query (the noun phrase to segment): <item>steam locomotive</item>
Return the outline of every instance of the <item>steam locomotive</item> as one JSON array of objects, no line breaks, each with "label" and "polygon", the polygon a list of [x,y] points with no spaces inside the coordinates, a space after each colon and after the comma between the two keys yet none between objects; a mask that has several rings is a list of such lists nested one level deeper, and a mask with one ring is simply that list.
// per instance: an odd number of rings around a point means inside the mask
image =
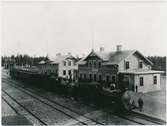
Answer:
[{"label": "steam locomotive", "polygon": [[62,78],[60,78],[49,75],[40,74],[35,68],[33,69],[20,68],[18,67],[19,68],[14,68],[10,69],[10,74],[11,78],[23,81],[28,83],[29,84],[38,85],[36,86],[42,87],[46,89],[51,90],[57,93],[65,95],[69,97],[73,97],[74,99],[79,100],[81,99],[87,103],[89,102],[93,102],[99,105],[105,106],[103,105],[109,106],[113,106],[111,107],[118,111],[131,111],[135,106],[131,97],[132,97],[130,91],[126,90],[118,89],[112,89],[104,88],[101,84],[97,82],[83,83],[79,82],[75,83],[70,81],[66,82],[62,81]]}]

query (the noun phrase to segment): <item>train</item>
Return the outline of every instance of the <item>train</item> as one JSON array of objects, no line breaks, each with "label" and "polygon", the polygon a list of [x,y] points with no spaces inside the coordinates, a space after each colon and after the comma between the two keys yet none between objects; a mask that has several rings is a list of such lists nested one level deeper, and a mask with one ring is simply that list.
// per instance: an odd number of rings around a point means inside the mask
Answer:
[{"label": "train", "polygon": [[130,93],[131,92],[126,89],[122,90],[122,89],[111,89],[103,87],[101,83],[97,82],[80,82],[66,81],[62,81],[63,79],[56,76],[50,75],[40,74],[37,69],[29,68],[13,67],[15,68],[10,69],[10,75],[12,79],[16,79],[22,81],[26,82],[24,83],[32,84],[39,87],[39,88],[43,88],[47,90],[53,91],[56,93],[69,97],[73,98],[76,100],[81,100],[86,102],[84,103],[92,103],[92,102],[100,106],[107,106],[112,107],[113,110],[119,112],[128,112],[135,108],[136,107],[133,103]]}]

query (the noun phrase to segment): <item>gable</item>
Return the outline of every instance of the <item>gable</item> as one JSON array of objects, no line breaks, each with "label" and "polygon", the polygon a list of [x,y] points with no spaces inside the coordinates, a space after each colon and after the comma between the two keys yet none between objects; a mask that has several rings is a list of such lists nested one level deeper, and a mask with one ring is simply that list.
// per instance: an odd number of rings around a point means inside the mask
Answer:
[{"label": "gable", "polygon": [[102,59],[93,51],[83,60],[86,61],[90,59]]},{"label": "gable", "polygon": [[132,55],[136,56],[139,60],[141,60],[148,65],[153,65],[153,64],[149,59],[142,55],[139,51],[134,51],[136,52]]}]

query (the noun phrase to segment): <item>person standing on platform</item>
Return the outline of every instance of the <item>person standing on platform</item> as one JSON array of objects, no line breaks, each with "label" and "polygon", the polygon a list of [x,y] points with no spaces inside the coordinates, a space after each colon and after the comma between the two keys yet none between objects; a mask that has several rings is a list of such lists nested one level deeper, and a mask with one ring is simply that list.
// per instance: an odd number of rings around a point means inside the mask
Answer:
[{"label": "person standing on platform", "polygon": [[138,99],[139,111],[142,112],[144,103],[142,98],[141,97]]}]

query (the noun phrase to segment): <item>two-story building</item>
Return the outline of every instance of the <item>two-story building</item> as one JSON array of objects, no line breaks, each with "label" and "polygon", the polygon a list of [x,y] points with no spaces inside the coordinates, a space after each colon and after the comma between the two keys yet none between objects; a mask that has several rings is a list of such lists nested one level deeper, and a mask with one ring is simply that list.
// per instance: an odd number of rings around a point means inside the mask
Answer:
[{"label": "two-story building", "polygon": [[78,67],[78,65],[76,65],[77,59],[73,56],[70,54],[66,55],[60,55],[55,58],[51,63],[52,64],[57,64],[58,66],[58,76],[63,78],[72,79],[76,79],[77,75]]},{"label": "two-story building", "polygon": [[42,60],[43,61],[40,61],[38,65],[39,73],[42,74],[49,75],[53,75],[58,76],[58,65],[56,64],[52,64],[52,61],[50,60],[46,61]]},{"label": "two-story building", "polygon": [[128,88],[131,90],[138,92],[147,92],[151,91],[160,90],[160,71],[155,71],[151,70],[152,62],[149,60],[138,51],[136,50],[123,50],[121,49],[121,45],[118,45],[116,51],[106,52],[105,53],[104,48],[100,48],[100,51],[96,51],[92,50],[89,55],[79,61],[78,72],[79,70],[79,80],[82,81],[96,81],[100,82],[109,86],[109,84],[114,83],[116,84],[116,87],[121,88]]},{"label": "two-story building", "polygon": [[47,75],[51,74],[56,75],[58,77],[68,79],[76,79],[77,75],[78,67],[77,63],[76,65],[77,59],[75,57],[70,54],[65,55],[61,55],[60,52],[55,58],[51,59],[50,60],[46,62],[47,61],[42,61],[39,63],[39,67],[42,74],[49,74]]}]

